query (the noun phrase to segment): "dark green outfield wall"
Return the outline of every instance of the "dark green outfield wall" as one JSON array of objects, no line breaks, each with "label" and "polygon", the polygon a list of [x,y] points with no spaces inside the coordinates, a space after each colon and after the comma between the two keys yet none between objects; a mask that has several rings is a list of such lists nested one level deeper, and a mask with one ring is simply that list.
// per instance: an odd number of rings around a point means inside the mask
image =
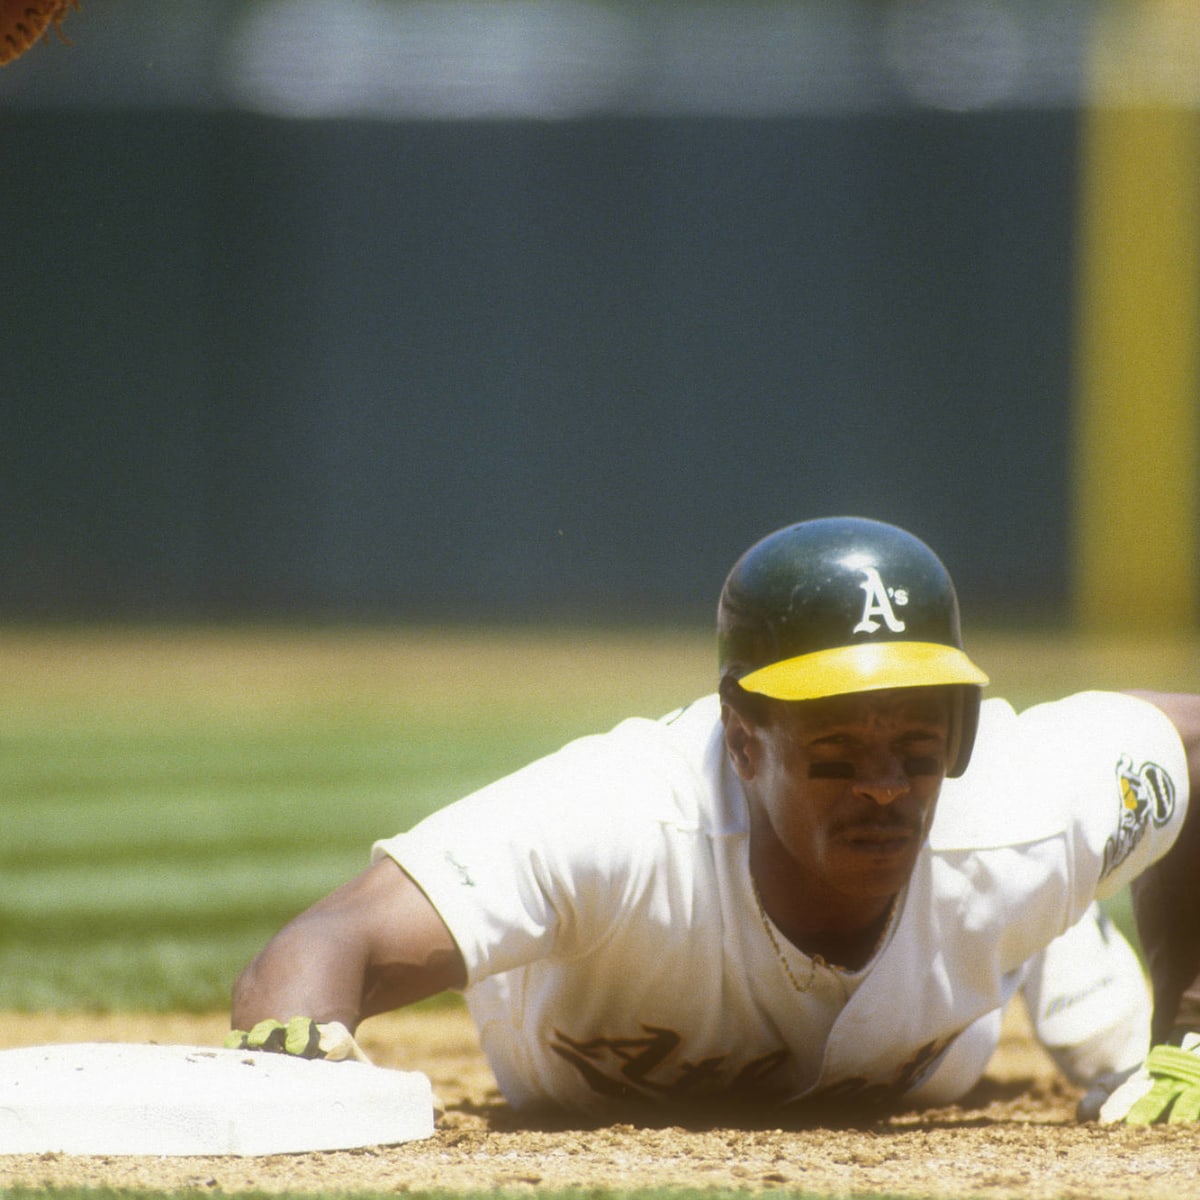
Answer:
[{"label": "dark green outfield wall", "polygon": [[906,522],[941,549],[973,611],[1063,611],[1067,589],[1067,467],[1075,117],[1066,111],[955,114],[928,110],[764,119],[638,117],[552,122],[308,122],[226,112],[80,110],[0,112],[0,617],[198,615],[691,617],[708,613],[726,566],[748,541],[795,517],[850,510]]}]

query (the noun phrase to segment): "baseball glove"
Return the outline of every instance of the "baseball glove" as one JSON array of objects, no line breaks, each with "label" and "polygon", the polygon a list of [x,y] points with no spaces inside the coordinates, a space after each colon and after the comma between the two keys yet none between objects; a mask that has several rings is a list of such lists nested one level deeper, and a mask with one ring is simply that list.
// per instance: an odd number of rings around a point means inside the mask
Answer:
[{"label": "baseball glove", "polygon": [[336,1061],[351,1059],[366,1063],[370,1061],[360,1047],[347,1027],[339,1022],[319,1023],[309,1018],[294,1017],[286,1023],[269,1019],[260,1022],[248,1031],[232,1030],[224,1042],[225,1048],[257,1050],[280,1053],[295,1057]]},{"label": "baseball glove", "polygon": [[52,25],[61,34],[60,28],[69,7],[78,8],[78,0],[0,0],[0,67],[21,56],[35,44]]}]

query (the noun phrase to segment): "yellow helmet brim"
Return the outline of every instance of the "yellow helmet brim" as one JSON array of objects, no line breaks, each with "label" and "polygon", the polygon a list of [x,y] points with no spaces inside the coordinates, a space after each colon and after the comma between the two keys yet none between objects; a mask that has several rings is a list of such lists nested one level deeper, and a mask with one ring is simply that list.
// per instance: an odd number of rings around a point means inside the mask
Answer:
[{"label": "yellow helmet brim", "polygon": [[747,691],[782,700],[797,701],[851,693],[920,686],[961,685],[986,685],[989,679],[962,651],[952,646],[934,643],[897,641],[867,643],[821,650],[766,665],[751,672],[737,681]]}]

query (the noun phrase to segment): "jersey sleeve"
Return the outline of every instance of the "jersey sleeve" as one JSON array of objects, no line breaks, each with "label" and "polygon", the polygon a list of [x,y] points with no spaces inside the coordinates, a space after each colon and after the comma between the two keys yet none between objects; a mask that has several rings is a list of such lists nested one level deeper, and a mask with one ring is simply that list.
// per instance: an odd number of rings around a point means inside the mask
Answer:
[{"label": "jersey sleeve", "polygon": [[649,873],[647,841],[653,838],[653,813],[660,805],[652,771],[639,775],[609,734],[577,742],[431,815],[411,830],[375,844],[372,859],[390,855],[421,887],[455,938],[467,966],[468,984],[551,955],[567,955],[605,935],[605,921],[637,901]]},{"label": "jersey sleeve", "polygon": [[1160,709],[1145,700],[1120,693],[1088,692],[1026,710],[1020,718],[1026,755],[1023,769],[1039,777],[1036,786],[1043,795],[1063,800],[1071,849],[1076,905],[1085,906],[1091,896],[1102,899],[1114,894],[1169,850],[1182,826],[1188,807],[1188,770],[1182,742],[1172,722]]}]

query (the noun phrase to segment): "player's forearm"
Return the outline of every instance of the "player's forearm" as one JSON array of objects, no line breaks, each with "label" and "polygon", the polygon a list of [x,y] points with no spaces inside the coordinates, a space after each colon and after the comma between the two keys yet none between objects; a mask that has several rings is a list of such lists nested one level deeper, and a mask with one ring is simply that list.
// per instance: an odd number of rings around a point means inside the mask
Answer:
[{"label": "player's forearm", "polygon": [[239,975],[232,992],[231,1027],[247,1030],[260,1021],[271,1018],[284,1021],[294,1016],[310,1017],[320,1022],[339,1021],[353,1032],[360,1021],[365,968],[365,954],[352,938],[339,938],[335,930],[321,929],[318,919],[304,915],[278,933]]},{"label": "player's forearm", "polygon": [[1177,1026],[1200,1028],[1200,696],[1138,693],[1164,710],[1172,719],[1181,736],[1188,759],[1190,790],[1188,817],[1172,850],[1134,882],[1131,889],[1137,926],[1154,990],[1153,1041],[1160,1042]]},{"label": "player's forearm", "polygon": [[1200,1027],[1200,871],[1193,865],[1191,871],[1178,868],[1197,861],[1193,855],[1200,850],[1197,837],[1184,837],[1199,832],[1196,822],[1188,822],[1192,829],[1186,829],[1168,857],[1148,870],[1131,887],[1136,923],[1154,992],[1153,1042],[1160,1042],[1178,1025]]},{"label": "player's forearm", "polygon": [[247,1029],[259,1020],[305,1016],[321,1022],[337,1021],[353,1031],[361,1019],[424,999],[442,991],[466,986],[466,968],[456,943],[425,895],[395,863],[385,858],[317,903],[282,929],[247,967],[234,985],[232,1015],[233,1028]]}]

